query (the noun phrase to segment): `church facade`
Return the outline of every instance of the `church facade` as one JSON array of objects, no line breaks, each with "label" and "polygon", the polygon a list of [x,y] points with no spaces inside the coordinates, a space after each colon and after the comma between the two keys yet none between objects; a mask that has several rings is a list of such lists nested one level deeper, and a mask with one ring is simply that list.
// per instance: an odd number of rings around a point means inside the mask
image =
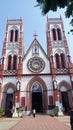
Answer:
[{"label": "church facade", "polygon": [[58,18],[47,18],[46,31],[46,40],[47,54],[44,50],[37,39],[35,34],[35,37],[31,44],[26,53],[24,53],[24,31],[22,18],[18,19],[8,19],[6,25],[6,30],[5,37],[3,45],[2,53],[2,57],[0,60],[0,107],[4,109],[6,114],[8,110],[8,109],[12,109],[13,106],[17,106],[15,107],[18,108],[23,107],[27,109],[27,111],[31,111],[35,108],[37,113],[38,112],[48,112],[53,106],[57,106],[59,102],[61,102],[66,112],[73,106],[73,77],[73,65],[71,61],[68,44],[67,41],[65,34],[63,22],[62,18]]}]

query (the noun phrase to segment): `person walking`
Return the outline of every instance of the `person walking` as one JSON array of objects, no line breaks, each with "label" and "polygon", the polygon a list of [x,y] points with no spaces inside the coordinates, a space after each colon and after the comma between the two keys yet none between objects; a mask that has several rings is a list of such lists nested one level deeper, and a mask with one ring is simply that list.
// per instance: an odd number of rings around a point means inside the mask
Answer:
[{"label": "person walking", "polygon": [[33,109],[33,117],[35,118],[36,111],[37,110]]}]

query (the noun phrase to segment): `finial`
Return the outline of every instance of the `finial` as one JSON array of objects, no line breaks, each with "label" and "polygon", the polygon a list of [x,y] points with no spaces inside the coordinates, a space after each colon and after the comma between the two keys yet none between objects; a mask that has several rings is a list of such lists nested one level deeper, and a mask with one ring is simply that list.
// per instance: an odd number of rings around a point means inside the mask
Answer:
[{"label": "finial", "polygon": [[35,38],[39,35],[36,34],[36,30],[34,34],[35,35],[33,35],[35,39],[37,39]]}]

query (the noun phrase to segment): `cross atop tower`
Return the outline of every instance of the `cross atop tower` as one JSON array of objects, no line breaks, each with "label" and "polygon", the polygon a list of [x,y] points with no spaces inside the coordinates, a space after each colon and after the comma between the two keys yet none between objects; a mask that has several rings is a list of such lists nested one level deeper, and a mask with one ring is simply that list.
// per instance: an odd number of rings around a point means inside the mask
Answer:
[{"label": "cross atop tower", "polygon": [[35,40],[36,38],[38,35],[37,36],[36,32],[35,30],[33,37],[34,35]]}]

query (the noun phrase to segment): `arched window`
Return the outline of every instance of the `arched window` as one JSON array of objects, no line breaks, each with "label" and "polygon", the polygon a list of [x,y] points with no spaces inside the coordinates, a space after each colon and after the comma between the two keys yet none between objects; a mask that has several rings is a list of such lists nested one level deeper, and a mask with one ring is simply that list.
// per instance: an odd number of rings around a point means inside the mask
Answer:
[{"label": "arched window", "polygon": [[8,57],[8,70],[11,70],[11,64],[12,58],[10,54]]},{"label": "arched window", "polygon": [[13,57],[13,70],[16,70],[17,68],[17,56],[15,54]]},{"label": "arched window", "polygon": [[53,40],[57,40],[56,35],[56,30],[54,29],[52,29]]},{"label": "arched window", "polygon": [[56,68],[60,68],[60,66],[59,55],[57,53],[55,56],[56,64]]},{"label": "arched window", "polygon": [[11,30],[10,33],[10,42],[13,42],[13,30]]},{"label": "arched window", "polygon": [[42,92],[42,90],[41,85],[37,82],[36,81],[33,85],[32,90],[32,92]]},{"label": "arched window", "polygon": [[62,40],[61,31],[58,27],[57,29],[57,32],[58,40]]},{"label": "arched window", "polygon": [[18,30],[16,29],[11,29],[10,32],[10,39],[9,37],[10,41],[11,42],[17,42],[18,40]]},{"label": "arched window", "polygon": [[61,64],[62,68],[65,68],[66,67],[65,60],[65,56],[62,52],[61,57]]},{"label": "arched window", "polygon": [[18,30],[15,30],[15,42],[19,41],[18,40]]},{"label": "arched window", "polygon": [[38,54],[39,53],[39,49],[38,45],[35,44],[32,48],[32,53],[34,54]]}]

